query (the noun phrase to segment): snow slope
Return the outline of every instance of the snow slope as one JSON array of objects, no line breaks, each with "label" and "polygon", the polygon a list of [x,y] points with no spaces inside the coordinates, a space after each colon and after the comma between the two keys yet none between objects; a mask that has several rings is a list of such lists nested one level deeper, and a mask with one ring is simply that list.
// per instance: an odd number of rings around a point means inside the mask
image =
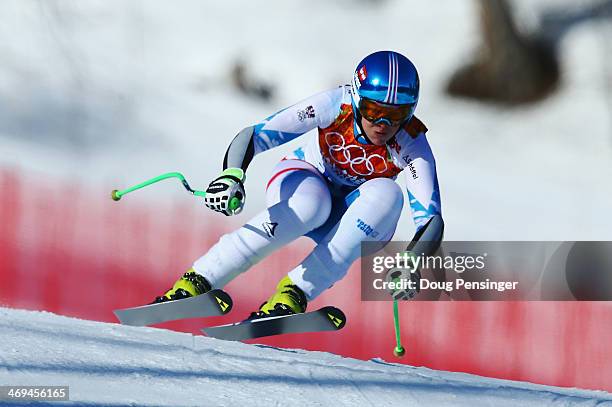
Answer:
[{"label": "snow slope", "polygon": [[67,318],[49,313],[0,308],[0,385],[69,385],[71,402],[79,405],[266,406],[276,405],[351,406],[375,405],[380,406],[536,406],[549,405],[612,406],[612,395],[608,393],[551,387],[433,370],[389,363],[382,360],[360,361],[321,352],[282,349],[224,341],[152,328],[139,328]]}]

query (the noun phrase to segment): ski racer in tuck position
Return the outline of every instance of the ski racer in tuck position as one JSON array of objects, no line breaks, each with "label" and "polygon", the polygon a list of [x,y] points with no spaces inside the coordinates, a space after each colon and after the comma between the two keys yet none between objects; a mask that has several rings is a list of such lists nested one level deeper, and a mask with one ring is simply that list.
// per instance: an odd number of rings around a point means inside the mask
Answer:
[{"label": "ski racer in tuck position", "polygon": [[394,180],[404,170],[412,215],[419,235],[433,217],[441,217],[440,197],[434,158],[426,137],[427,128],[414,114],[419,94],[419,78],[415,67],[408,58],[394,51],[380,51],[367,56],[356,67],[351,84],[317,94],[279,112],[237,134],[227,149],[221,175],[209,184],[205,198],[205,206],[229,216],[241,212],[245,201],[244,180],[248,165],[257,154],[292,140],[316,128],[304,144],[277,164],[267,184],[266,194],[267,208],[236,230],[223,236],[163,295],[154,302],[163,302],[200,295],[214,288],[220,288],[262,259],[301,236],[311,237],[317,245],[307,257],[280,280],[275,292],[249,319],[306,312],[307,303],[343,278],[351,264],[360,256],[360,242],[365,241],[388,242],[394,234],[404,202],[402,190]]}]

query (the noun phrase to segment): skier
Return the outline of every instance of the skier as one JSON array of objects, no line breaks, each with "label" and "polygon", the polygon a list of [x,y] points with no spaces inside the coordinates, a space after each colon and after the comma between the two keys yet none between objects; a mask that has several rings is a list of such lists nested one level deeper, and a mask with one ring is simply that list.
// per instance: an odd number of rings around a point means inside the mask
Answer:
[{"label": "skier", "polygon": [[351,264],[360,256],[360,242],[365,241],[380,242],[382,246],[393,237],[403,205],[403,193],[394,178],[404,169],[413,219],[419,235],[432,218],[441,216],[440,198],[434,158],[425,135],[427,128],[413,115],[419,97],[419,78],[415,67],[408,58],[394,51],[379,51],[365,57],[356,67],[351,84],[317,94],[279,112],[237,134],[227,149],[221,175],[210,183],[204,199],[207,207],[229,216],[240,213],[245,203],[245,173],[250,162],[257,154],[290,141],[317,127],[317,132],[309,135],[304,145],[281,160],[276,166],[267,184],[266,194],[267,208],[236,230],[223,236],[162,296],[156,298],[155,302],[163,302],[195,296],[224,285],[268,255],[301,236],[310,236],[317,244],[308,256],[279,281],[275,292],[250,319],[306,312],[307,303],[344,277]]}]

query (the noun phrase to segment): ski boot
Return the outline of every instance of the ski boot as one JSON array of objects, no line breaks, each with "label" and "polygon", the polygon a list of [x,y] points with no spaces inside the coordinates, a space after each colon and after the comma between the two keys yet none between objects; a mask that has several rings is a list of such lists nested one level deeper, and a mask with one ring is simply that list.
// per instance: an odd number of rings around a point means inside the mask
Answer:
[{"label": "ski boot", "polygon": [[277,285],[275,294],[270,297],[267,302],[263,303],[258,311],[251,313],[248,320],[277,316],[288,315],[305,312],[307,305],[307,298],[303,291],[293,283],[289,276],[285,276]]},{"label": "ski boot", "polygon": [[174,283],[173,287],[164,294],[164,295],[156,297],[153,303],[157,303],[181,299],[187,298],[205,293],[211,290],[211,285],[204,277],[197,273],[191,268],[178,280]]}]

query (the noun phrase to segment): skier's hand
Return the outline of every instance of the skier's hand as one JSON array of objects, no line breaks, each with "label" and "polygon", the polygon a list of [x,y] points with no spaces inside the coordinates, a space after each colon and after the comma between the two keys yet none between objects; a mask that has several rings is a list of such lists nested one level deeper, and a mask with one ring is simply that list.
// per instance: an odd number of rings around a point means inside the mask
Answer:
[{"label": "skier's hand", "polygon": [[417,256],[412,252],[409,251],[401,253],[401,257],[409,260],[405,263],[399,264],[387,272],[386,281],[390,282],[392,281],[396,282],[398,281],[411,282],[410,285],[406,284],[406,288],[402,289],[389,290],[390,293],[394,300],[409,300],[415,297],[420,291],[420,287],[419,287],[421,276],[419,268],[414,260]]},{"label": "skier's hand", "polygon": [[204,197],[205,205],[215,211],[223,213],[227,216],[236,215],[242,211],[246,197],[243,184],[245,178],[245,174],[243,170],[238,168],[226,168],[221,175],[210,183],[206,191],[206,196]]}]

